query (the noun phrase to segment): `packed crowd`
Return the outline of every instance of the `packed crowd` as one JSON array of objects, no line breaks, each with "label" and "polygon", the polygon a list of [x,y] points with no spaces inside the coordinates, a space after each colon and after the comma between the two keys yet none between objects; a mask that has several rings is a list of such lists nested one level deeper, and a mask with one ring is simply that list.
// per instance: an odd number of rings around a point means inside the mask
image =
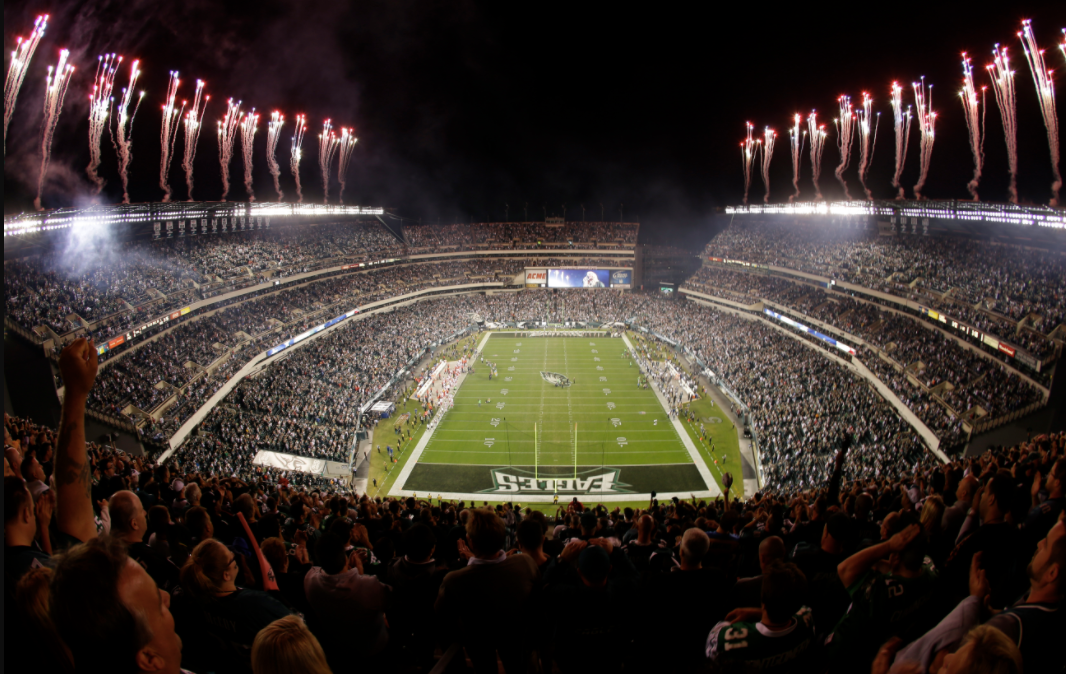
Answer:
[{"label": "packed crowd", "polygon": [[534,248],[543,243],[569,243],[575,245],[589,243],[615,243],[636,244],[639,226],[635,223],[589,222],[568,222],[560,226],[551,226],[541,222],[510,222],[506,223],[490,223],[407,226],[404,231],[409,245],[413,250],[443,246],[477,246],[497,249],[510,248]]},{"label": "packed crowd", "polygon": [[[761,298],[784,305],[857,337],[883,351],[902,367],[911,366],[910,372],[930,388],[947,381],[951,388],[942,395],[960,417],[978,405],[991,418],[996,418],[1025,407],[1042,399],[1040,391],[1017,375],[969,349],[937,330],[928,329],[917,319],[839,294],[827,294],[823,289],[761,274],[739,272],[708,266],[702,268],[688,283],[690,288],[716,296],[743,295],[745,304],[751,304]],[[928,397],[922,391],[916,391],[900,397],[915,404],[910,406],[931,428],[935,426],[943,431],[942,439],[957,438],[957,423],[946,423],[944,416],[931,405],[919,401]],[[1003,358],[998,352],[984,351],[987,355]],[[878,359],[877,354],[871,352],[866,361]]]},{"label": "packed crowd", "polygon": [[1052,328],[1066,320],[1066,256],[1056,252],[1005,245],[993,245],[970,240],[933,237],[879,237],[876,233],[779,225],[765,222],[736,223],[716,236],[705,248],[705,256],[739,259],[748,262],[786,267],[880,289],[894,277],[904,285],[918,280],[918,286],[941,294],[951,289],[954,296],[973,305],[978,304],[1015,321],[1037,312]]},{"label": "packed crowd", "polygon": [[827,479],[736,499],[651,501],[646,508],[613,510],[577,499],[546,514],[513,504],[483,505],[434,499],[368,499],[336,485],[298,488],[282,475],[246,481],[192,466],[158,465],[85,442],[80,416],[97,370],[92,349],[83,340],[70,345],[61,362],[69,390],[60,433],[5,416],[5,594],[9,599],[7,662],[21,671],[191,671],[276,673],[317,672],[426,672],[446,656],[479,672],[592,671],[750,672],[1006,674],[1059,671],[1063,663],[1058,638],[1066,627],[1066,434],[1046,436],[942,465],[892,465],[879,476],[851,480],[847,468],[864,432],[844,432],[835,440]]}]

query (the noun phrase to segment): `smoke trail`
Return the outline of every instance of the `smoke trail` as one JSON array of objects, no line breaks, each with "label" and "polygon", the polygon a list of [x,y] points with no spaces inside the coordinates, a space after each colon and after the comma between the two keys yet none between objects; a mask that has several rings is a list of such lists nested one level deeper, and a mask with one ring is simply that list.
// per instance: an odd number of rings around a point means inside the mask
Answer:
[{"label": "smoke trail", "polygon": [[807,131],[801,130],[802,116],[798,113],[794,115],[794,125],[789,131],[790,146],[793,170],[793,178],[794,194],[789,196],[789,203],[793,202],[795,198],[799,196],[800,192],[799,185],[799,180],[801,169],[801,161],[804,142]]},{"label": "smoke trail", "polygon": [[230,188],[229,169],[233,152],[233,146],[237,133],[237,129],[240,123],[240,111],[241,101],[234,103],[232,98],[227,101],[227,112],[222,121],[218,122],[219,157],[220,161],[223,186],[221,201],[225,202]]},{"label": "smoke trail", "polygon": [[176,95],[180,82],[177,71],[171,71],[167,94],[163,108],[161,131],[161,144],[160,187],[164,192],[163,202],[170,202],[171,190],[169,184],[169,173],[178,124],[187,102],[183,101],[180,111],[176,105]]},{"label": "smoke trail", "polygon": [[280,135],[280,131],[284,122],[284,118],[279,111],[274,111],[268,124],[267,149],[267,161],[268,169],[273,178],[275,189],[278,195],[278,202],[283,201],[283,194],[280,185],[280,168],[277,162],[276,155],[276,149]]},{"label": "smoke trail", "polygon": [[915,93],[918,118],[920,127],[920,170],[919,179],[914,188],[915,197],[919,200],[923,198],[921,191],[927,179],[935,137],[934,132],[936,113],[932,111],[932,84],[926,89],[923,76],[920,82],[911,83]]},{"label": "smoke trail", "polygon": [[50,158],[51,145],[71,76],[74,71],[74,66],[67,63],[69,55],[69,50],[62,50],[55,70],[49,65],[46,81],[46,91],[43,111],[44,115],[41,138],[41,151],[42,159],[39,177],[37,195],[34,201],[35,208],[39,211],[43,210],[41,199],[48,166]]},{"label": "smoke trail", "polygon": [[894,81],[891,88],[891,103],[893,111],[895,136],[895,169],[892,184],[898,191],[897,196],[898,200],[904,198],[904,189],[900,182],[904,166],[909,143],[909,136],[912,118],[910,105],[904,110],[902,104],[902,95],[903,89]]},{"label": "smoke trail", "polygon": [[[963,91],[959,92],[964,110],[975,167],[973,177],[967,185],[967,189],[973,197],[975,202],[980,200],[977,190],[982,173],[984,158],[983,148],[984,136],[984,101],[978,99],[973,80],[973,74],[970,59],[963,53],[963,70],[964,74]],[[982,93],[986,90],[982,86]]]},{"label": "smoke trail", "polygon": [[838,100],[840,111],[840,116],[835,122],[838,134],[837,143],[840,159],[840,163],[834,172],[844,191],[846,201],[851,199],[843,174],[850,164],[850,159],[853,142],[856,119],[849,96],[843,95]]},{"label": "smoke trail", "polygon": [[251,112],[247,113],[240,125],[240,131],[242,152],[244,168],[244,182],[250,203],[255,201],[253,186],[252,170],[253,162],[253,144],[254,134],[256,134],[259,115],[255,114],[254,107]]},{"label": "smoke trail", "polygon": [[33,31],[28,39],[16,36],[16,49],[12,52],[11,61],[5,82],[4,109],[4,153],[6,157],[6,136],[11,119],[13,115],[19,92],[27,72],[30,62],[47,26],[48,15],[40,15],[36,19]]},{"label": "smoke trail", "polygon": [[1053,176],[1051,206],[1058,205],[1059,192],[1062,186],[1062,177],[1059,165],[1059,143],[1058,122],[1055,102],[1054,85],[1052,78],[1052,72],[1045,67],[1043,55],[1044,51],[1038,48],[1031,26],[1031,21],[1025,20],[1023,24],[1023,30],[1018,34],[1022,41],[1023,50],[1031,70],[1038,95],[1040,107],[1047,131]]},{"label": "smoke trail", "polygon": [[116,151],[119,167],[119,173],[123,188],[123,204],[130,203],[128,191],[128,171],[132,156],[132,143],[131,134],[134,120],[145,92],[140,92],[137,103],[132,114],[129,114],[129,107],[134,90],[134,86],[140,73],[138,66],[140,61],[136,60],[131,63],[129,85],[123,89],[115,125],[111,127],[112,144]]},{"label": "smoke trail", "polygon": [[860,158],[858,170],[859,179],[868,200],[873,200],[872,192],[868,187],[866,181],[874,153],[880,113],[875,116],[871,137],[871,129],[870,118],[873,113],[872,109],[873,99],[867,92],[863,92],[863,100],[862,109],[857,112],[858,118],[858,129],[860,145]]},{"label": "smoke trail", "polygon": [[993,85],[993,89],[1003,125],[1008,155],[1008,164],[1010,179],[1008,189],[1010,203],[1014,204],[1018,203],[1017,180],[1017,130],[1016,101],[1014,83],[1014,73],[1009,66],[1008,51],[1006,47],[1001,48],[997,43],[993,52],[994,56],[993,63],[987,66]]},{"label": "smoke trail", "polygon": [[765,186],[764,203],[768,203],[770,194],[770,182],[769,173],[770,163],[773,153],[776,135],[772,128],[766,127],[764,130],[764,137],[762,141],[761,175]]},{"label": "smoke trail", "polygon": [[824,148],[824,144],[827,134],[824,129],[824,125],[817,125],[816,113],[813,109],[808,118],[808,128],[811,139],[810,154],[812,165],[812,178],[816,193],[816,200],[822,200],[823,196],[820,190],[819,182],[821,169],[821,164]]},{"label": "smoke trail", "polygon": [[339,140],[332,131],[331,121],[328,118],[324,123],[323,131],[319,136],[319,165],[322,177],[324,190],[324,203],[328,203],[328,195],[329,171],[333,156],[339,144]]},{"label": "smoke trail", "polygon": [[342,133],[339,141],[338,176],[340,184],[339,203],[343,205],[343,196],[346,185],[346,176],[353,151],[358,139],[354,135],[354,129],[346,128],[342,128]]},{"label": "smoke trail", "polygon": [[193,174],[194,160],[200,131],[202,127],[202,121],[207,102],[210,100],[210,96],[204,96],[202,106],[201,101],[205,84],[202,80],[197,80],[192,109],[186,114],[184,122],[185,130],[185,144],[184,157],[182,165],[186,175],[188,200],[193,202]]},{"label": "smoke trail", "polygon": [[115,77],[122,60],[121,56],[111,54],[98,57],[98,66],[90,99],[89,122],[89,139],[90,161],[86,169],[88,177],[96,186],[96,194],[100,193],[106,182],[97,172],[101,161],[101,145],[102,135],[109,116],[113,101],[112,94]]},{"label": "smoke trail", "polygon": [[301,114],[297,115],[294,133],[292,140],[290,160],[290,168],[295,179],[298,199],[297,203],[302,203],[303,200],[302,187],[300,179],[300,162],[302,158],[302,144],[306,127],[306,116]]}]

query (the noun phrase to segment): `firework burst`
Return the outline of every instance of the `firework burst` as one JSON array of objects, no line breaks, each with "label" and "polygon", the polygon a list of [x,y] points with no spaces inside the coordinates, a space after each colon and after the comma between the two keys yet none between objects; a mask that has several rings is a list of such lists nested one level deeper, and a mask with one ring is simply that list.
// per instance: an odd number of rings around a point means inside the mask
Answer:
[{"label": "firework burst", "polygon": [[275,189],[277,193],[279,202],[283,200],[283,195],[280,185],[280,168],[277,162],[276,155],[276,151],[281,129],[284,123],[284,118],[279,111],[274,111],[268,124],[267,145],[267,150],[266,157],[268,169],[273,178]]},{"label": "firework burst", "polygon": [[1041,111],[1047,132],[1053,176],[1051,206],[1058,205],[1058,198],[1062,183],[1062,178],[1059,165],[1059,134],[1052,71],[1046,68],[1044,61],[1044,51],[1037,46],[1030,21],[1023,22],[1023,29],[1018,34],[1021,39],[1023,50],[1036,86]]},{"label": "firework burst", "polygon": [[122,98],[117,110],[117,114],[114,118],[115,123],[111,128],[112,143],[117,155],[120,179],[123,187],[123,204],[130,203],[128,188],[128,172],[132,157],[132,143],[131,134],[135,117],[145,93],[140,91],[135,108],[131,114],[129,110],[133,95],[136,82],[140,74],[139,61],[134,60],[130,68],[130,78],[127,86],[122,91]]},{"label": "firework burst", "polygon": [[837,129],[837,145],[840,157],[840,162],[834,172],[844,191],[845,199],[851,199],[846,182],[843,175],[849,166],[856,124],[856,117],[853,110],[850,96],[842,95],[838,100],[840,115],[834,122]]},{"label": "firework burst", "polygon": [[188,198],[189,202],[193,200],[193,174],[194,160],[199,136],[202,125],[203,116],[210,97],[203,94],[205,83],[201,80],[197,80],[192,108],[186,113],[184,121],[185,135],[185,141],[184,156],[182,165],[186,175]]},{"label": "firework burst", "polygon": [[292,139],[290,159],[290,167],[296,183],[298,203],[303,203],[302,187],[300,177],[300,164],[302,157],[302,144],[305,132],[307,127],[305,115],[300,114],[296,117],[294,133]]},{"label": "firework burst", "polygon": [[160,187],[164,192],[163,202],[170,202],[171,190],[169,184],[169,172],[172,161],[177,129],[187,102],[183,100],[180,109],[176,104],[177,91],[180,84],[179,73],[171,70],[167,95],[162,109],[163,113],[160,138],[161,142]]},{"label": "firework burst", "polygon": [[237,135],[237,131],[241,121],[240,109],[241,101],[234,102],[232,98],[227,100],[227,112],[223,119],[218,122],[218,132],[219,156],[223,186],[221,201],[225,202],[230,188],[230,179],[229,170],[233,153],[233,148]]},{"label": "firework burst", "polygon": [[915,198],[923,199],[921,192],[927,180],[935,137],[935,124],[937,113],[932,110],[932,85],[926,87],[923,76],[920,81],[912,83],[915,95],[920,132],[920,170],[919,179],[914,188]]},{"label": "firework burst", "polygon": [[744,191],[743,204],[747,205],[749,191],[751,182],[752,168],[757,152],[758,145],[754,139],[753,134],[754,127],[750,122],[746,122],[746,139],[740,143],[742,159],[742,165],[744,177]]},{"label": "firework burst", "polygon": [[44,116],[41,137],[41,153],[42,157],[38,185],[38,192],[33,204],[38,211],[43,210],[41,199],[51,152],[51,146],[56,126],[62,109],[63,102],[75,67],[67,62],[69,57],[69,50],[62,50],[56,68],[49,66],[46,81],[45,99],[43,109]]},{"label": "firework burst", "polygon": [[328,203],[329,172],[333,157],[339,145],[339,140],[336,135],[332,130],[331,120],[328,119],[324,121],[323,131],[319,136],[319,166],[323,182],[324,194],[324,203]]},{"label": "firework burst", "polygon": [[101,160],[101,144],[103,132],[107,124],[113,102],[112,93],[116,74],[122,60],[121,56],[110,54],[98,57],[98,66],[90,99],[89,122],[89,139],[90,161],[86,169],[88,177],[95,185],[97,194],[101,193],[106,181],[97,173]]},{"label": "firework burst", "polygon": [[33,30],[28,38],[16,37],[16,49],[11,54],[11,61],[5,82],[4,113],[4,150],[6,156],[6,135],[15,107],[20,89],[25,78],[30,62],[47,26],[48,15],[37,16]]},{"label": "firework burst", "polygon": [[255,201],[253,186],[253,179],[252,175],[253,163],[253,144],[254,136],[257,130],[259,115],[255,113],[254,107],[250,112],[246,114],[240,125],[240,134],[244,171],[244,182],[250,203]]},{"label": "firework burst", "polygon": [[789,197],[790,204],[800,195],[799,182],[801,167],[802,154],[807,131],[802,129],[802,114],[796,113],[793,118],[794,124],[789,130],[789,136],[793,173],[793,178],[794,194]]},{"label": "firework burst", "polygon": [[340,184],[339,199],[339,203],[343,205],[343,196],[346,185],[346,176],[353,151],[358,139],[354,135],[354,129],[348,128],[342,128],[342,131],[338,146],[338,177]]},{"label": "firework burst", "polygon": [[811,141],[810,148],[810,155],[812,166],[812,179],[815,189],[817,200],[822,200],[823,196],[821,192],[819,183],[824,145],[827,134],[825,130],[825,125],[817,125],[817,112],[813,110],[808,117],[808,129]]},{"label": "firework burst", "polygon": [[904,195],[904,189],[900,181],[905,163],[909,142],[909,137],[912,118],[911,109],[909,105],[904,109],[902,102],[903,88],[894,81],[891,87],[891,104],[893,112],[895,137],[895,168],[891,185],[898,190],[897,198],[902,199]]},{"label": "firework burst", "polygon": [[960,96],[964,109],[970,144],[975,166],[973,177],[966,187],[976,202],[980,199],[977,190],[982,173],[984,158],[983,146],[985,134],[984,129],[985,114],[984,95],[985,88],[982,86],[982,96],[979,100],[973,80],[973,73],[970,59],[963,52],[962,59],[964,77],[962,90]]},{"label": "firework burst", "polygon": [[768,203],[770,194],[770,176],[769,172],[771,159],[773,154],[776,134],[769,126],[764,129],[764,137],[761,142],[762,147],[761,168],[761,173],[765,188],[764,203]]},{"label": "firework burst", "polygon": [[[866,182],[870,166],[873,158],[879,121],[880,113],[874,114],[872,109],[873,99],[867,92],[863,92],[863,101],[862,108],[857,111],[858,120],[857,127],[859,138],[859,150],[860,154],[858,170],[859,179],[867,199],[872,200],[872,192],[868,187]],[[875,117],[871,128],[871,116]]]}]

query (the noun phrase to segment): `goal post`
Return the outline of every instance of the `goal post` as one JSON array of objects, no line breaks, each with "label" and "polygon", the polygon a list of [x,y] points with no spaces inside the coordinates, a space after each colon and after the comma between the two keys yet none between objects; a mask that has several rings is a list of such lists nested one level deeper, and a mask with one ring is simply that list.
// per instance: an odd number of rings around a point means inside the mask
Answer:
[{"label": "goal post", "polygon": [[578,440],[577,442],[578,425],[576,421],[574,424],[574,449],[573,453],[574,465],[574,479],[576,480],[578,476],[578,462],[577,458],[578,454]]},{"label": "goal post", "polygon": [[539,479],[539,447],[537,429],[537,425],[534,421],[534,453],[535,475],[535,479]]}]

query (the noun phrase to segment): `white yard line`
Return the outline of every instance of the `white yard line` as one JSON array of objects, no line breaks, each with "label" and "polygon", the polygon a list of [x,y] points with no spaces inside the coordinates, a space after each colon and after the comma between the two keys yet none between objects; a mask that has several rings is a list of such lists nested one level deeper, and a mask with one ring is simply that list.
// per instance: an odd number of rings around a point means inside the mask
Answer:
[{"label": "white yard line", "polygon": [[[682,443],[688,451],[690,456],[708,487],[711,497],[721,496],[721,490],[712,475],[709,468],[678,419],[670,416],[668,403],[663,395],[652,383],[649,387],[653,390],[663,409],[672,423]],[[623,340],[629,349],[636,351],[633,345],[629,340],[628,335],[623,335]]]}]

